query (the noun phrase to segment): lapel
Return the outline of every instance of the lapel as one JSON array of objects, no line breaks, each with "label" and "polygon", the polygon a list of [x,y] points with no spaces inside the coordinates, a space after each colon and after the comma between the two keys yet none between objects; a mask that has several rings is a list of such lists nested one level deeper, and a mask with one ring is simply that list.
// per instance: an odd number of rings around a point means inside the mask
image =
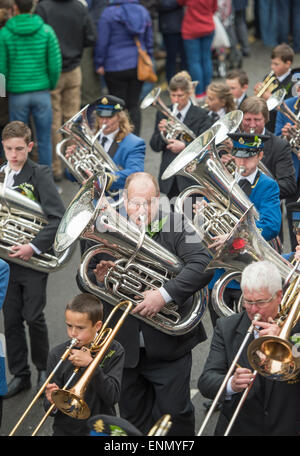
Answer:
[{"label": "lapel", "polygon": [[27,160],[24,165],[20,173],[14,176],[14,186],[17,186],[25,182],[30,182],[33,172],[33,170],[29,163],[29,161]]},{"label": "lapel", "polygon": [[108,151],[109,156],[112,158],[114,157],[117,150],[119,146],[119,143],[118,143],[114,140],[110,147]]}]

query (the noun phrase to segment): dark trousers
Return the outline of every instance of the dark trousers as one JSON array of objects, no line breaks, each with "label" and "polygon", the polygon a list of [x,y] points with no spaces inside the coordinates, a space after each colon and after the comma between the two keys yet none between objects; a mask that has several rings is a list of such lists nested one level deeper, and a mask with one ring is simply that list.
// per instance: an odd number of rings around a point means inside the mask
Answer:
[{"label": "dark trousers", "polygon": [[140,95],[142,88],[143,82],[137,80],[137,72],[136,68],[122,71],[110,72],[105,72],[105,81],[108,87],[109,93],[120,98],[124,100],[132,122],[135,127],[134,133],[139,136],[141,125],[141,116],[139,104],[140,104]]},{"label": "dark trousers", "polygon": [[140,360],[136,368],[125,368],[123,373],[121,399],[119,402],[120,414],[122,418],[126,419],[134,425],[145,435],[146,435],[154,424],[165,414],[170,414],[173,424],[167,436],[176,435],[194,435],[195,431],[195,423],[194,408],[190,398],[190,375],[192,363],[192,356],[191,352],[180,358],[172,361],[155,361],[148,358],[144,349],[141,349]]},{"label": "dark trousers", "polygon": [[166,76],[168,83],[172,77],[177,73],[177,56],[180,60],[179,70],[187,70],[187,65],[182,36],[181,37],[181,33],[173,33],[169,34],[163,34],[163,38],[165,46],[166,52]]},{"label": "dark trousers", "polygon": [[43,311],[46,304],[46,289],[48,274],[20,266],[16,264],[10,263],[10,278],[5,301],[3,307],[5,338],[6,336],[7,355],[9,370],[15,376],[30,376],[30,369],[28,363],[28,352],[24,322],[28,325],[32,361],[38,370],[46,370],[47,360],[49,349],[48,332]]}]

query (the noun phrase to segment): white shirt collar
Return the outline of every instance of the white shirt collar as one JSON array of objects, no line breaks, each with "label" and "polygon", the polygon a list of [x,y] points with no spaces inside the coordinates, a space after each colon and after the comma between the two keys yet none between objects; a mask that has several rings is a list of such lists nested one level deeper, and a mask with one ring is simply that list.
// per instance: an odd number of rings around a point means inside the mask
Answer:
[{"label": "white shirt collar", "polygon": [[252,186],[253,184],[254,183],[258,168],[256,168],[256,170],[254,172],[247,176],[242,176],[239,178],[239,182],[242,179],[247,179],[251,184]]},{"label": "white shirt collar", "polygon": [[176,110],[176,111],[174,115],[177,116],[177,115],[180,111],[181,116],[181,120],[180,118],[181,122],[185,117],[191,105],[192,104],[190,100],[189,100],[187,104],[183,109],[179,111],[180,110]]},{"label": "white shirt collar", "polygon": [[289,69],[288,72],[287,72],[284,74],[280,76],[277,76],[278,81],[281,82],[291,73],[291,69]]},{"label": "white shirt collar", "polygon": [[107,135],[103,134],[100,135],[99,140],[99,141],[101,145],[102,138],[105,137],[107,138],[107,140],[104,146],[105,151],[108,151],[116,136],[119,131],[119,129],[118,129],[113,132]]}]

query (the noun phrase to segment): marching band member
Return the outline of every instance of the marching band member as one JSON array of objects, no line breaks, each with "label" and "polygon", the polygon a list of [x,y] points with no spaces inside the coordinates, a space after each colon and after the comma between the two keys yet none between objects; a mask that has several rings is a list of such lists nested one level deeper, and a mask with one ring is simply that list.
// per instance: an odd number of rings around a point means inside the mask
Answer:
[{"label": "marching band member", "polygon": [[[232,155],[237,167],[243,166],[245,169],[239,178],[238,183],[254,205],[259,214],[259,220],[256,221],[257,228],[261,231],[261,235],[268,241],[274,239],[279,233],[281,226],[281,214],[279,194],[279,187],[276,181],[259,171],[258,165],[263,156],[265,145],[265,141],[269,140],[267,136],[257,136],[246,134],[236,133],[227,135],[233,140],[233,146]],[[234,280],[228,284],[223,297],[231,308],[238,302],[241,293],[239,283]],[[223,269],[216,269],[214,276],[209,285],[209,289],[212,289],[216,282],[223,273]],[[209,299],[209,308],[213,326],[216,324],[217,316]],[[211,247],[215,246],[214,242]]]},{"label": "marching band member", "polygon": [[218,120],[226,114],[236,109],[236,107],[233,96],[228,86],[223,82],[212,82],[207,88],[207,93],[206,102],[208,106],[207,108],[209,112],[208,113],[214,122]]},{"label": "marching band member", "polygon": [[30,375],[30,368],[28,364],[28,352],[24,324],[24,320],[28,323],[32,361],[38,371],[38,387],[46,380],[46,366],[49,347],[47,327],[43,311],[46,304],[46,290],[48,273],[34,270],[26,266],[33,254],[48,251],[52,246],[57,229],[65,210],[53,180],[51,168],[45,165],[39,165],[27,158],[34,144],[31,138],[31,129],[21,121],[13,121],[6,125],[2,133],[2,142],[7,162],[2,170],[9,166],[11,171],[7,181],[7,186],[40,203],[48,222],[36,235],[30,243],[16,245],[12,247],[10,257],[24,260],[24,266],[13,262],[8,262],[10,267],[10,277],[5,301],[3,307],[5,338],[6,336],[8,366],[13,378],[8,384],[8,390],[4,398],[9,398],[31,387]]},{"label": "marching band member", "polygon": [[[192,185],[192,180],[181,176],[175,176],[166,180],[161,179],[162,174],[173,160],[186,146],[186,142],[177,138],[168,139],[166,143],[162,137],[162,134],[166,135],[166,130],[167,120],[161,112],[157,112],[156,118],[155,129],[150,141],[150,146],[154,152],[162,152],[162,156],[159,173],[159,184],[161,192],[165,193],[170,200],[177,195],[188,186]],[[172,103],[171,110],[177,102],[178,104],[174,115],[198,136],[206,130],[212,125],[212,121],[208,116],[206,111],[192,104],[190,98],[194,90],[191,81],[185,77],[177,74],[171,80],[169,86],[170,96]]]},{"label": "marching band member", "polygon": [[[195,418],[193,405],[190,396],[190,379],[192,360],[192,348],[206,339],[205,331],[201,321],[194,329],[183,335],[169,335],[130,315],[126,320],[116,337],[125,349],[125,366],[123,375],[121,397],[119,403],[121,417],[126,419],[145,434],[150,428],[163,414],[168,413],[172,416],[172,428],[168,435],[194,435]],[[148,234],[156,242],[181,259],[184,265],[176,277],[165,282],[163,288],[144,291],[144,299],[137,304],[132,313],[145,317],[155,316],[167,302],[174,300],[178,307],[178,312],[183,315],[189,312],[192,296],[196,291],[206,286],[212,276],[212,272],[203,272],[211,258],[196,234],[186,230],[182,216],[173,212],[163,213],[159,210],[159,188],[156,179],[148,173],[135,173],[126,180],[125,207],[130,221],[139,226],[141,216],[145,217]],[[90,262],[89,273],[92,280],[101,284],[108,269],[114,266],[113,260],[102,259],[97,256]],[[156,220],[158,228],[154,232],[149,230]],[[111,308],[108,304],[103,306],[108,313]]]},{"label": "marching band member", "polygon": [[243,70],[239,69],[235,69],[228,72],[226,76],[226,82],[234,98],[235,103],[238,110],[241,104],[247,97],[247,92],[249,84],[249,79],[247,73]]},{"label": "marching band member", "polygon": [[[292,158],[295,171],[296,184],[296,188],[293,194],[288,195],[286,199],[287,216],[289,227],[291,243],[293,249],[297,244],[292,225],[292,215],[289,209],[289,204],[297,201],[300,195],[300,148],[298,144],[294,147],[290,147],[292,152]],[[288,141],[290,141],[293,129],[295,132],[296,143],[297,143],[297,131],[299,128],[296,123],[291,123],[292,121],[285,115],[279,111],[276,118],[275,133],[278,136],[284,137]],[[300,105],[299,101],[300,99],[299,95],[298,96],[292,97],[285,100],[285,103],[290,110],[295,114],[295,117],[299,116],[300,109]],[[298,83],[297,87],[297,91],[300,95],[300,88]]]},{"label": "marching band member", "polygon": [[[279,335],[280,328],[274,320],[278,312],[282,296],[282,280],[276,265],[267,261],[259,261],[248,265],[243,271],[241,283],[243,298],[244,311],[229,317],[224,317],[219,319],[215,328],[208,357],[198,383],[199,391],[206,397],[211,398],[215,397],[231,365],[252,321],[255,325],[254,338],[266,335]],[[298,405],[300,390],[299,375],[295,380],[287,381],[274,381],[258,374],[255,379],[246,399],[232,428],[230,435],[235,436],[295,436],[300,434],[300,410]],[[238,361],[234,374],[230,377],[225,390],[221,398],[221,409],[214,435],[223,435],[244,391],[253,379],[253,373],[247,355],[247,349],[254,336],[251,336],[244,348]],[[298,321],[291,334],[300,333],[300,326]],[[256,313],[261,314],[261,320],[253,322]]]},{"label": "marching band member", "polygon": [[[123,190],[126,179],[130,174],[144,170],[144,164],[146,145],[144,140],[132,133],[133,126],[125,109],[125,101],[113,95],[106,95],[90,104],[88,111],[88,117],[91,124],[94,123],[93,127],[97,133],[105,124],[105,127],[98,139],[101,145],[114,162],[120,169],[115,173],[107,173],[108,177],[108,182],[106,190],[114,191]],[[69,145],[66,150],[66,154],[71,155],[76,148],[76,145]]]},{"label": "marching band member", "polygon": [[269,111],[265,100],[264,100],[255,96],[249,97],[241,104],[240,108],[244,115],[240,126],[240,130],[249,134],[260,135],[264,135],[269,137],[265,144],[262,158],[262,162],[272,174],[279,185],[280,191],[280,199],[284,199],[295,193],[296,189],[295,170],[294,170],[290,146],[287,142],[276,136],[266,128],[269,118]]},{"label": "marching band member", "polygon": [[[73,383],[69,384],[71,389],[93,360],[94,355],[88,348],[93,342],[96,335],[101,330],[103,319],[103,305],[99,298],[86,292],[76,296],[69,301],[65,310],[65,319],[69,340],[56,346],[50,351],[47,364],[47,377],[52,372],[70,343],[71,339],[76,338],[78,342],[60,368],[48,384],[46,390],[45,408],[48,409],[53,402],[51,395],[53,391],[63,388],[71,376],[75,368],[80,368],[78,375],[74,377]],[[92,415],[102,413],[110,415],[116,415],[115,406],[120,397],[121,383],[124,361],[124,349],[117,341],[113,340],[102,361],[97,367],[86,390],[84,398],[90,410]],[[87,424],[87,419],[76,419],[63,413],[56,409],[53,413],[53,436],[85,436],[90,434]]]},{"label": "marching band member", "polygon": [[[292,79],[293,75],[293,71],[291,67],[294,59],[294,52],[292,48],[288,45],[286,43],[282,43],[274,48],[271,53],[271,70],[274,72],[275,80],[274,82],[277,82],[277,87],[272,90],[266,89],[262,95],[261,95],[263,99],[268,100],[272,93],[278,90],[283,88],[286,90],[286,94],[285,98],[290,98],[292,95],[293,82]],[[270,111],[270,119],[267,125],[268,131],[274,132],[275,128],[276,116],[276,110]],[[256,96],[262,88],[263,83],[257,83],[254,90]]]}]

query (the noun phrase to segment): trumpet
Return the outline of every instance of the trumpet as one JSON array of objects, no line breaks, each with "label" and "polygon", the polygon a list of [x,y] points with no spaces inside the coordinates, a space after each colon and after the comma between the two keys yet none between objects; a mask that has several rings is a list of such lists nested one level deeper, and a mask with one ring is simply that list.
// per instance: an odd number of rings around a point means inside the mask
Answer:
[{"label": "trumpet", "polygon": [[[239,359],[243,351],[247,344],[250,337],[255,329],[255,326],[252,322],[237,352],[227,373],[224,378],[220,387],[206,416],[198,432],[197,436],[201,436],[204,430],[216,407],[218,402],[226,387],[227,383],[229,379],[232,375],[237,365]],[[254,317],[254,321],[258,321],[262,318],[260,314],[256,314]],[[226,431],[225,435],[227,435],[230,425],[230,430],[234,422],[231,420]],[[247,393],[244,393],[245,397],[248,392],[246,388]],[[244,400],[246,398],[243,396]],[[248,388],[250,389],[250,385]],[[235,419],[237,415],[236,413]]]},{"label": "trumpet", "polygon": [[167,143],[171,139],[175,139],[179,137],[183,141],[190,142],[196,138],[196,137],[192,130],[190,129],[174,115],[174,108],[172,112],[165,104],[160,97],[161,90],[162,89],[158,87],[153,89],[143,100],[140,105],[141,109],[146,109],[152,105],[156,108],[168,119],[166,129],[167,130],[165,134],[161,132],[162,139]]},{"label": "trumpet", "polygon": [[256,95],[257,97],[261,97],[265,92],[266,90],[270,90],[268,91],[272,92],[278,87],[279,83],[277,79],[273,70],[266,76],[262,83],[262,86],[258,93]]},{"label": "trumpet", "polygon": [[158,420],[150,430],[147,435],[148,436],[165,436],[168,432],[170,428],[172,425],[171,417],[169,414],[165,414]]}]

